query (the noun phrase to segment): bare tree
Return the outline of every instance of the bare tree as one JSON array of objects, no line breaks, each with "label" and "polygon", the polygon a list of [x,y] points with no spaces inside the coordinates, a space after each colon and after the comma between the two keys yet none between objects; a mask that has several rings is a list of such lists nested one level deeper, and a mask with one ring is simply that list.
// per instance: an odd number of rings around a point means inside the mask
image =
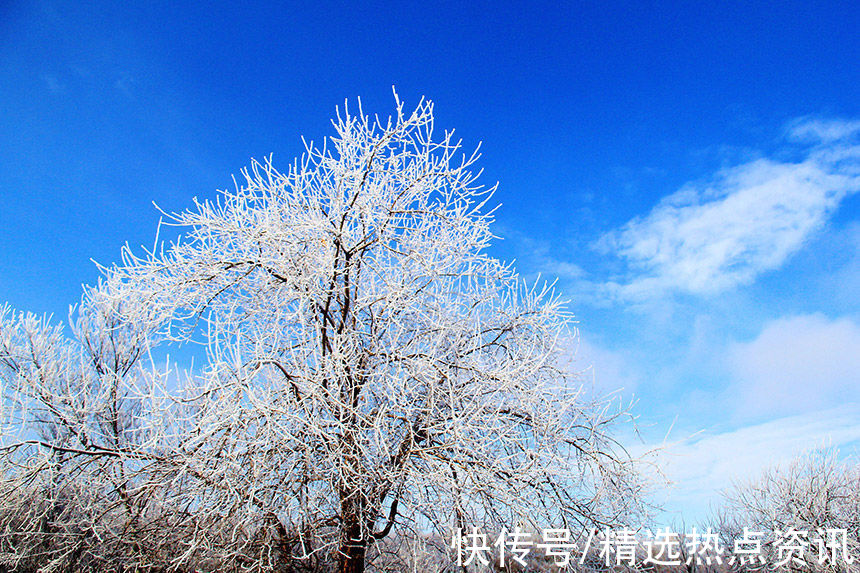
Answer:
[{"label": "bare tree", "polygon": [[[860,467],[855,459],[839,460],[836,450],[818,449],[799,456],[783,467],[770,468],[758,479],[745,484],[738,484],[725,493],[725,500],[713,521],[729,549],[733,547],[733,540],[744,538],[744,529],[762,533],[762,550],[763,562],[756,568],[756,563],[748,564],[740,570],[763,570],[787,558],[788,550],[779,551],[780,545],[802,546],[805,550],[795,552],[786,566],[794,570],[832,572],[849,572],[860,571]],[[795,537],[790,536],[791,531],[801,532]],[[840,538],[844,530],[845,535],[844,544]]]},{"label": "bare tree", "polygon": [[[485,207],[493,191],[480,186],[472,169],[478,153],[463,157],[451,131],[434,140],[432,103],[424,101],[410,114],[398,99],[395,116],[384,121],[344,110],[333,123],[337,134],[321,149],[311,146],[285,175],[268,163],[253,163],[244,185],[168,218],[183,230],[181,240],[138,255],[125,248],[122,264],[105,269],[102,284],[87,293],[70,340],[45,321],[7,312],[1,324],[4,407],[4,491],[16,491],[60,473],[92,497],[86,526],[97,535],[129,541],[139,559],[167,559],[173,568],[216,561],[221,568],[270,570],[335,559],[338,572],[361,572],[377,541],[394,532],[415,538],[432,533],[450,538],[456,528],[609,526],[642,517],[641,486],[634,462],[612,437],[614,422],[626,412],[615,403],[589,397],[566,365],[564,339],[576,334],[562,300],[547,286],[525,287],[513,268],[487,255],[493,211]],[[164,361],[164,350],[178,344],[205,349],[205,360],[178,376]]]}]

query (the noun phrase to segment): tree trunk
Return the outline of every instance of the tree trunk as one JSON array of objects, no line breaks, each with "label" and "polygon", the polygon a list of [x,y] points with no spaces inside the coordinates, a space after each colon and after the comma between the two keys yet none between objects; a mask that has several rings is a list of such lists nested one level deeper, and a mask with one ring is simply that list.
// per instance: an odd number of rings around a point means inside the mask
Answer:
[{"label": "tree trunk", "polygon": [[365,561],[367,545],[367,539],[363,534],[360,522],[356,520],[345,526],[345,535],[341,542],[341,546],[339,552],[339,560],[338,573],[364,573],[365,569]]}]

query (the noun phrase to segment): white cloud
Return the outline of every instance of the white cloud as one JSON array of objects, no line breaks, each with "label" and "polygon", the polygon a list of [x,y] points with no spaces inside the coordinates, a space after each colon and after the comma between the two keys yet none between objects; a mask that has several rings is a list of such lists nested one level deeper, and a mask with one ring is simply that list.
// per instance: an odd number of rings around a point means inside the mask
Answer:
[{"label": "white cloud", "polygon": [[622,354],[591,342],[581,335],[577,340],[577,346],[573,353],[574,358],[572,365],[574,370],[580,372],[585,382],[591,385],[602,394],[618,392],[625,396],[630,396],[638,387],[639,377]]},{"label": "white cloud", "polygon": [[717,434],[701,434],[679,444],[669,446],[657,454],[655,464],[675,484],[661,501],[668,511],[660,520],[665,523],[685,519],[689,525],[707,518],[710,509],[720,504],[720,492],[734,485],[755,478],[767,467],[785,462],[808,449],[825,446],[841,447],[851,452],[860,441],[860,404],[847,404],[841,407],[778,419]]},{"label": "white cloud", "polygon": [[831,320],[820,314],[783,318],[767,324],[757,338],[749,342],[731,344],[728,353],[729,368],[735,381],[729,391],[736,403],[740,415],[758,415],[778,412],[782,414],[806,411],[829,406],[857,396],[860,385],[860,326],[849,318]]},{"label": "white cloud", "polygon": [[802,118],[790,123],[787,131],[790,138],[803,141],[823,142],[825,143],[843,139],[847,139],[860,132],[860,120],[850,121],[827,120],[812,118]]},{"label": "white cloud", "polygon": [[598,241],[598,247],[629,261],[630,273],[626,279],[608,286],[624,298],[643,299],[671,291],[699,294],[712,294],[753,281],[760,273],[780,267],[786,259],[800,248],[808,237],[825,223],[846,196],[860,190],[860,144],[848,140],[860,132],[860,122],[836,122],[807,121],[794,124],[791,133],[794,138],[815,138],[818,143],[805,151],[805,159],[796,163],[761,159],[721,171],[709,185],[691,184],[664,199],[646,216],[632,220],[623,227],[607,234]]},{"label": "white cloud", "polygon": [[857,295],[860,291],[860,221],[854,221],[832,237],[833,245],[827,256],[829,260],[833,261],[843,257],[845,262],[821,278],[818,290],[827,294],[829,300],[842,308],[860,310],[860,302]]},{"label": "white cloud", "polygon": [[855,453],[860,444],[860,325],[850,317],[831,319],[819,313],[781,318],[767,323],[752,341],[728,343],[721,351],[731,383],[723,390],[709,395],[701,393],[698,399],[721,420],[768,420],[718,433],[704,432],[667,447],[656,455],[656,466],[676,485],[659,500],[668,510],[659,520],[667,524],[686,518],[689,525],[708,517],[711,508],[720,505],[722,490],[756,477],[767,467],[787,461],[802,452],[816,447],[833,446]]}]

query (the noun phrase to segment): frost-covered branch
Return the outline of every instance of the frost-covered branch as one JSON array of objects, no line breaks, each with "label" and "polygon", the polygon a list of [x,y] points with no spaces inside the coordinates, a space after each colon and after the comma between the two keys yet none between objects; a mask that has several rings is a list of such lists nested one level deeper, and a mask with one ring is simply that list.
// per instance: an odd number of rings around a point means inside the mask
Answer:
[{"label": "frost-covered branch", "polygon": [[[87,539],[109,539],[140,566],[158,556],[178,568],[209,562],[251,571],[335,561],[340,571],[361,571],[376,541],[390,535],[450,534],[452,527],[605,526],[639,518],[643,509],[636,465],[614,441],[611,427],[624,410],[588,396],[565,365],[566,339],[576,334],[563,301],[548,285],[525,286],[512,267],[489,256],[492,190],[477,183],[476,154],[463,155],[452,131],[435,135],[431,102],[423,101],[409,114],[398,99],[395,116],[384,121],[344,109],[334,122],[336,135],[281,174],[269,161],[251,164],[243,185],[167,218],[182,230],[181,240],[139,253],[124,248],[122,264],[105,269],[101,285],[88,291],[74,318],[71,339],[45,320],[4,312],[2,324],[4,404],[4,488],[16,496],[37,495],[40,515],[16,525],[23,533],[3,551],[22,560],[35,548],[26,531],[62,526],[75,531],[56,557],[68,560]],[[206,360],[181,376],[160,362],[167,349],[200,343]],[[58,521],[57,512],[71,506],[78,517]]]}]

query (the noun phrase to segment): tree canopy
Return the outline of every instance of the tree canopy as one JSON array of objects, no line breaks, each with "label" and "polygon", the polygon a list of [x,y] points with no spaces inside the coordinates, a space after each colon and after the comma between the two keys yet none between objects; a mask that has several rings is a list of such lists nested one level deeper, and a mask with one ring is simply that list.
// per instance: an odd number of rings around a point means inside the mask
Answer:
[{"label": "tree canopy", "polygon": [[[335,133],[322,148],[312,147],[283,174],[267,160],[244,171],[245,184],[166,219],[182,231],[179,240],[137,253],[126,247],[120,264],[102,268],[103,276],[71,314],[71,336],[48,320],[4,309],[0,323],[0,370],[4,389],[0,518],[8,532],[2,550],[6,562],[49,561],[71,567],[116,562],[141,568],[161,566],[251,571],[319,569],[359,572],[379,554],[379,539],[431,533],[448,536],[457,528],[518,526],[577,528],[618,524],[641,515],[640,481],[633,461],[612,438],[613,423],[624,411],[585,392],[570,365],[572,318],[560,296],[547,285],[526,286],[512,266],[489,256],[492,190],[478,183],[477,154],[463,155],[453,132],[434,133],[432,103],[423,101],[410,113],[398,99],[394,116],[384,120],[344,108],[333,122]],[[164,360],[165,349],[198,344],[206,351],[203,363],[179,369]]]}]

